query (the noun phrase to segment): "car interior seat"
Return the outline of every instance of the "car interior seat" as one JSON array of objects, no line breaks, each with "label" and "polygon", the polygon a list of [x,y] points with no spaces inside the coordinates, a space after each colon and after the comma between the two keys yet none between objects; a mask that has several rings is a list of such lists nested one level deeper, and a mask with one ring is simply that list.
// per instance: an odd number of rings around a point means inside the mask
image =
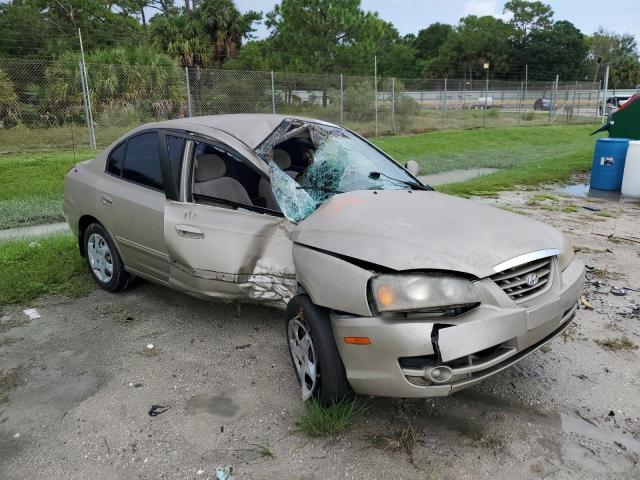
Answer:
[{"label": "car interior seat", "polygon": [[[273,160],[275,164],[291,177],[295,179],[298,173],[298,172],[291,170],[292,162],[290,155],[284,149],[273,149]],[[272,193],[270,182],[262,178],[259,180],[259,195],[265,200],[266,208],[273,210],[279,211],[279,207]]]},{"label": "car interior seat", "polygon": [[252,205],[252,202],[246,190],[239,181],[233,178],[225,176],[227,168],[225,162],[219,155],[213,154],[204,154],[196,157],[196,162],[194,180],[193,193],[215,198],[223,199],[243,204]]}]

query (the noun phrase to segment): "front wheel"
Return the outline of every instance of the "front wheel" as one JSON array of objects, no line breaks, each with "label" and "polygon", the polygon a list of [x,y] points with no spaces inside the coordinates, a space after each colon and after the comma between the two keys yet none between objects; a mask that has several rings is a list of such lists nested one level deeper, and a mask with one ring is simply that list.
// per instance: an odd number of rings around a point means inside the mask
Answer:
[{"label": "front wheel", "polygon": [[335,343],[333,335],[329,316],[326,310],[315,305],[307,295],[299,294],[292,298],[288,304],[286,311],[286,330],[291,360],[299,382],[303,401],[313,397],[317,398],[323,406],[328,406],[353,397],[354,393],[347,379],[345,369]]}]

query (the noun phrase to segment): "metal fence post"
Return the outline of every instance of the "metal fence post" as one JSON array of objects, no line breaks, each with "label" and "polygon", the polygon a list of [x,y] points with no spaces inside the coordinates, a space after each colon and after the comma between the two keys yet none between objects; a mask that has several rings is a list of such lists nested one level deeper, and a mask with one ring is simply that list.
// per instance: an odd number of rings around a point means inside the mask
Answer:
[{"label": "metal fence post", "polygon": [[608,115],[607,114],[606,108],[608,91],[609,71],[609,66],[607,65],[605,72],[604,85],[603,89],[602,112],[602,123],[604,123],[605,119]]},{"label": "metal fence post", "polygon": [[82,89],[83,101],[83,105],[85,116],[87,128],[88,140],[89,145],[93,147],[91,129],[91,122],[88,108],[87,95],[84,78],[84,71],[82,61],[79,61],[79,69],[81,85]]},{"label": "metal fence post", "polygon": [[447,128],[446,127],[446,121],[447,101],[447,78],[445,78],[444,81],[444,86],[443,107],[443,129]]},{"label": "metal fence post", "polygon": [[377,56],[374,56],[374,98],[375,120],[375,136],[378,136],[378,102],[377,79]]},{"label": "metal fence post", "polygon": [[91,148],[96,149],[97,147],[95,136],[95,132],[94,128],[90,97],[90,92],[88,82],[88,78],[87,74],[86,65],[81,60],[80,64],[81,74],[81,82],[83,83],[84,95],[84,99],[86,107],[87,117],[87,123],[89,139],[89,144]]},{"label": "metal fence post", "polygon": [[276,112],[275,90],[275,86],[274,73],[272,69],[271,74],[271,80],[272,100],[272,113],[275,114]]},{"label": "metal fence post", "polygon": [[84,89],[86,93],[85,99],[88,116],[89,144],[94,149],[96,149],[95,131],[94,131],[89,87],[84,52],[81,29],[78,27],[78,33],[81,55],[81,62],[80,66],[81,70],[81,80],[84,84]]},{"label": "metal fence post", "polygon": [[549,90],[549,125],[551,125],[551,115],[553,115],[553,106],[554,108],[553,102],[554,98],[553,93],[553,88],[556,83],[557,82],[551,82],[551,90]]},{"label": "metal fence post", "polygon": [[521,82],[521,84],[518,93],[518,115],[517,124],[520,125],[521,117],[522,103],[524,91],[524,82]]},{"label": "metal fence post", "polygon": [[486,77],[485,92],[484,104],[483,121],[483,128],[486,128],[486,117],[488,105],[488,101],[489,79],[489,73],[488,64],[484,64],[487,65],[486,71],[487,71]]},{"label": "metal fence post", "polygon": [[190,88],[190,81],[188,68],[189,67],[185,66],[185,75],[186,85],[187,101],[188,113],[188,117],[192,117],[192,106]]},{"label": "metal fence post", "polygon": [[573,93],[572,105],[570,115],[570,123],[573,123],[574,109],[575,109],[576,97],[577,84],[578,82],[576,80],[576,84],[574,88]]},{"label": "metal fence post", "polygon": [[340,77],[340,125],[344,127],[344,90],[343,79],[343,75],[341,72]]},{"label": "metal fence post", "polygon": [[392,127],[395,135],[397,133],[395,121],[395,77],[392,77],[392,96],[391,109],[391,113]]}]

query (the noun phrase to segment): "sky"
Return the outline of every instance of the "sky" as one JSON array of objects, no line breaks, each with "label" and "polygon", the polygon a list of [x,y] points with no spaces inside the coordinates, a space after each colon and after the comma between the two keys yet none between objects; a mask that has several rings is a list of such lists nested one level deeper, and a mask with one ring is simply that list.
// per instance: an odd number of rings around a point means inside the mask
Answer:
[{"label": "sky", "polygon": [[[362,9],[376,12],[385,20],[392,22],[401,34],[415,33],[434,22],[456,24],[460,17],[472,14],[479,15],[491,15],[503,18],[502,8],[506,0],[361,0]],[[640,0],[542,0],[553,7],[555,20],[569,20],[585,34],[592,34],[601,26],[618,33],[634,33],[640,44]],[[270,11],[275,4],[276,0],[235,0],[237,7],[243,11],[249,10]],[[268,33],[264,25],[259,25],[256,34],[260,38],[264,38]]]}]

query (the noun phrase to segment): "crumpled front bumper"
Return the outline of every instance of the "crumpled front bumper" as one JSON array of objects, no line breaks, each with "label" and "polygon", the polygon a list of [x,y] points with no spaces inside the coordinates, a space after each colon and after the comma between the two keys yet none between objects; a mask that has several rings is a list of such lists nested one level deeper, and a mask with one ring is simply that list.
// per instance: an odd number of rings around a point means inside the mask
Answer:
[{"label": "crumpled front bumper", "polygon": [[[332,329],[349,381],[356,392],[363,395],[402,397],[406,398],[444,396],[472,385],[508,367],[538,349],[564,331],[575,317],[578,299],[584,288],[584,265],[575,258],[564,271],[560,272],[556,260],[554,280],[550,289],[525,307],[516,304],[488,277],[476,283],[482,293],[483,303],[471,312],[455,318],[404,319],[389,319],[381,317],[356,317],[332,315]],[[435,381],[428,372],[435,365],[448,365],[454,375],[447,381]],[[367,337],[372,340],[370,345],[346,344],[343,337]],[[402,359],[412,359],[409,365],[403,364]],[[420,366],[421,358],[426,362]]]}]

